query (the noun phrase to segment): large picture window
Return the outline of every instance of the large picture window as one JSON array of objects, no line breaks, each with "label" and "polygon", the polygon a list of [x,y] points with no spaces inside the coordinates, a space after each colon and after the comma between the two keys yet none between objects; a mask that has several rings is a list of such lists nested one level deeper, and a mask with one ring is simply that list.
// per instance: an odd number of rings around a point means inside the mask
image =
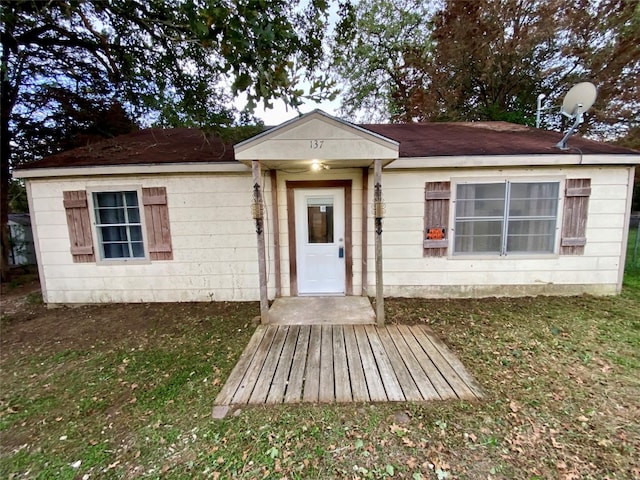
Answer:
[{"label": "large picture window", "polygon": [[524,253],[542,254],[555,252],[558,206],[559,182],[502,182],[497,183],[458,184],[456,189],[454,254],[497,254],[502,255]]},{"label": "large picture window", "polygon": [[145,258],[140,210],[137,191],[122,191],[120,192],[93,192],[93,199],[97,236],[102,259]]}]

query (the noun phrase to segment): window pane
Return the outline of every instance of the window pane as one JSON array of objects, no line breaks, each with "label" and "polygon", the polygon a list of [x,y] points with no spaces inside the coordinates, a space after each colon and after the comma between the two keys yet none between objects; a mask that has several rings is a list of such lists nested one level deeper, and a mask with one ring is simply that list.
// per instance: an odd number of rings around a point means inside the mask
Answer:
[{"label": "window pane", "polygon": [[96,204],[100,207],[117,207],[123,205],[122,200],[122,196],[120,192],[104,192],[102,193],[95,193]]},{"label": "window pane", "polygon": [[502,230],[503,223],[501,219],[500,220],[484,221],[466,221],[456,222],[455,245],[455,252],[460,253],[500,253],[501,248]]},{"label": "window pane", "polygon": [[142,240],[142,228],[139,226],[131,226],[130,228],[129,226],[130,233],[130,237],[131,241],[136,242],[141,242]]},{"label": "window pane", "polygon": [[538,253],[552,253],[554,249],[559,186],[559,182],[550,182],[546,183],[511,183],[507,243],[507,252],[512,253],[518,252],[523,253],[531,252]]},{"label": "window pane", "polygon": [[139,258],[143,258],[144,256],[144,252],[143,243],[141,242],[134,242],[130,245],[132,246],[133,257]]},{"label": "window pane", "polygon": [[101,227],[102,237],[102,241],[105,242],[123,241],[127,241],[126,227],[122,226],[116,227]]},{"label": "window pane", "polygon": [[509,222],[509,232],[507,240],[507,251],[511,253],[522,252],[552,253],[554,249],[555,239],[555,219],[553,220],[517,220]]},{"label": "window pane", "polygon": [[334,239],[333,228],[333,199],[329,198],[323,199],[307,199],[307,206],[308,234],[308,242],[312,244],[323,243],[333,243]]},{"label": "window pane", "polygon": [[108,258],[110,259],[117,258],[125,258],[129,257],[128,245],[120,243],[103,243],[104,254],[104,258]]},{"label": "window pane", "polygon": [[127,206],[138,206],[137,192],[135,191],[130,191],[128,192],[124,192],[125,197]]},{"label": "window pane", "polygon": [[128,218],[129,223],[140,223],[139,211],[137,207],[135,208],[127,208],[127,212]]},{"label": "window pane", "polygon": [[124,209],[120,208],[100,208],[96,210],[96,220],[98,224],[118,224],[125,223]]},{"label": "window pane", "polygon": [[559,184],[557,181],[552,183],[515,183],[511,184],[510,197],[510,203],[509,216],[556,216],[557,211]]},{"label": "window pane", "polygon": [[502,217],[504,214],[504,205],[506,184],[500,183],[498,184],[458,185],[457,189],[456,210],[456,217]]}]

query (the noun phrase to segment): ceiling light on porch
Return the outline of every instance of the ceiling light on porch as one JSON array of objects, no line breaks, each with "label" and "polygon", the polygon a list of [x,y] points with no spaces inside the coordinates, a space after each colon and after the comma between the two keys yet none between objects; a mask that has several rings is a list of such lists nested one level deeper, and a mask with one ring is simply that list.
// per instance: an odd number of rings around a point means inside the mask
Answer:
[{"label": "ceiling light on porch", "polygon": [[319,160],[315,159],[313,159],[311,165],[311,170],[315,172],[329,169],[329,166],[326,165]]}]

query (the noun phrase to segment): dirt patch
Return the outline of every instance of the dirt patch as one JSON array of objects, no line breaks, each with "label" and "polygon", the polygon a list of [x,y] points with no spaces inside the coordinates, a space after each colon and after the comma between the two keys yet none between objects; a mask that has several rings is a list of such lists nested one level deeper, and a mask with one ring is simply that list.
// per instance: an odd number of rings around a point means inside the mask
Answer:
[{"label": "dirt patch", "polygon": [[22,355],[35,352],[42,354],[54,353],[71,347],[81,350],[111,345],[126,345],[128,341],[140,343],[152,335],[180,333],[188,324],[180,321],[189,317],[188,328],[194,328],[193,319],[197,319],[194,325],[203,324],[203,328],[208,328],[207,318],[231,316],[237,310],[238,304],[229,302],[197,303],[110,304],[49,308],[42,303],[38,279],[31,278],[16,285],[2,284],[2,296],[0,304],[2,315],[0,350],[0,358],[4,359],[9,355]]}]

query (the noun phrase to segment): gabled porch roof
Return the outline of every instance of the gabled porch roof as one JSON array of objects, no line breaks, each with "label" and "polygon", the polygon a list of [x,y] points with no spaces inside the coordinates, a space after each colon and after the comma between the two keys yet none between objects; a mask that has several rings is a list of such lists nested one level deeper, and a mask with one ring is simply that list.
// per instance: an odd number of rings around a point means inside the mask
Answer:
[{"label": "gabled porch roof", "polygon": [[266,169],[307,169],[313,160],[320,162],[328,168],[365,167],[372,165],[374,159],[379,159],[386,165],[399,157],[399,143],[385,136],[331,116],[320,110],[316,110],[293,119],[239,143],[234,146],[236,160],[248,166],[252,160],[259,160]]}]

